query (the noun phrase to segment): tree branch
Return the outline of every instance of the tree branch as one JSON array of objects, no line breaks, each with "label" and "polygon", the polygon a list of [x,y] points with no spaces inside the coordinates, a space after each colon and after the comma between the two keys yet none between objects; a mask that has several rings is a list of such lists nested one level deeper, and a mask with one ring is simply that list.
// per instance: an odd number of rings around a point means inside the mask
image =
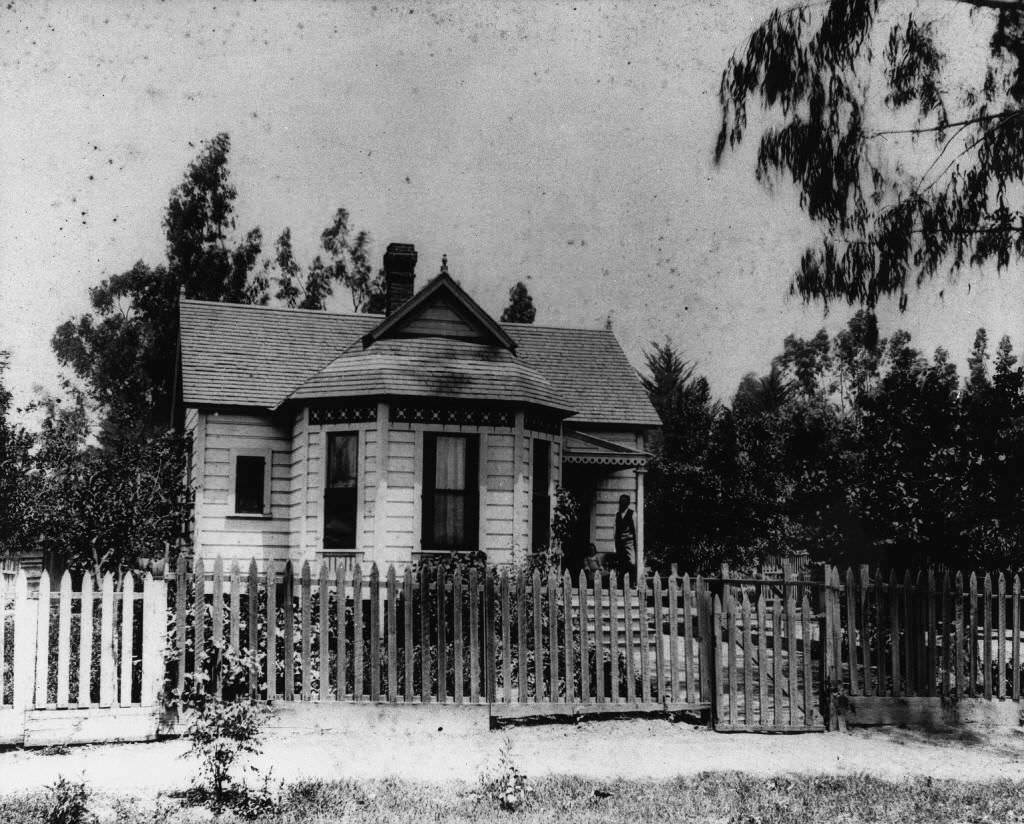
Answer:
[{"label": "tree branch", "polygon": [[[935,126],[904,129],[881,130],[865,135],[865,139],[872,139],[883,136],[907,134],[921,134],[942,131],[958,127],[964,127],[996,119],[1013,117],[1021,112],[1018,108],[1011,110],[1006,110],[990,115],[985,115]],[[966,0],[954,0],[954,2],[963,2]],[[1024,12],[1024,2],[1020,7]]]}]

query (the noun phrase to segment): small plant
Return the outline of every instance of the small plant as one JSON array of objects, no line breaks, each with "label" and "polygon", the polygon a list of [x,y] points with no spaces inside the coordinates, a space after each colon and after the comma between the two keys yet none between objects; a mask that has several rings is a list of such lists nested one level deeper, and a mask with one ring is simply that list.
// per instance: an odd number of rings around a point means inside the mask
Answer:
[{"label": "small plant", "polygon": [[506,812],[515,812],[524,806],[533,794],[533,789],[526,776],[515,763],[511,754],[511,743],[507,738],[499,751],[497,766],[483,772],[480,777],[481,793]]},{"label": "small plant", "polygon": [[95,816],[89,811],[88,804],[91,793],[85,782],[72,781],[60,776],[56,783],[47,787],[51,797],[50,803],[46,813],[46,824],[93,824],[96,820]]},{"label": "small plant", "polygon": [[199,759],[201,774],[209,781],[213,808],[216,812],[223,809],[228,799],[231,785],[231,769],[241,756],[260,753],[261,749],[262,730],[265,718],[263,708],[245,700],[232,702],[206,697],[188,725],[185,735],[191,745],[185,755]]},{"label": "small plant", "polygon": [[282,807],[283,782],[279,782],[275,788],[272,784],[272,776],[269,772],[263,776],[262,783],[254,788],[244,785],[238,787],[231,805],[232,809],[237,816],[244,819],[251,820],[279,815]]}]

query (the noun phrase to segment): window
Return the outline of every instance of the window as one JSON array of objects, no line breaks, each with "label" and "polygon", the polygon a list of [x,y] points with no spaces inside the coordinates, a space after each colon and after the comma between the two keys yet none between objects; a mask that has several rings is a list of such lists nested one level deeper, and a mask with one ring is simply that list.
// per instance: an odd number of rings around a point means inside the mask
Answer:
[{"label": "window", "polygon": [[269,462],[266,455],[248,454],[239,454],[235,456],[234,473],[234,512],[238,514],[259,515],[269,514]]},{"label": "window", "polygon": [[427,433],[424,438],[424,476],[423,549],[448,551],[476,549],[478,541],[478,438],[474,436]]},{"label": "window", "polygon": [[549,545],[550,539],[550,501],[549,492],[550,470],[550,442],[543,439],[533,439],[532,485],[532,548],[536,551]]},{"label": "window", "polygon": [[354,549],[356,545],[358,474],[358,435],[354,433],[327,433],[327,461],[324,500],[324,549]]}]

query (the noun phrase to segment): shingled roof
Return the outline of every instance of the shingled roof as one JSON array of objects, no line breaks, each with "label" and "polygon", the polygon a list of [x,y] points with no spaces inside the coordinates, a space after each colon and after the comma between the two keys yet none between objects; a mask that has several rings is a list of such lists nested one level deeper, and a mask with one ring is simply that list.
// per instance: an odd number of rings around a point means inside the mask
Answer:
[{"label": "shingled roof", "polygon": [[289,396],[290,400],[381,395],[407,397],[440,397],[461,400],[500,400],[512,403],[536,405],[567,412],[576,411],[555,390],[549,380],[505,348],[459,340],[429,337],[425,338],[383,339],[366,348],[352,347],[306,381]]},{"label": "shingled roof", "polygon": [[[372,393],[504,399],[575,411],[568,421],[575,425],[594,424],[653,427],[662,425],[639,380],[613,333],[606,330],[581,330],[517,324],[500,324],[517,345],[515,353],[479,345],[470,356],[471,344],[435,338],[381,340],[364,350],[361,339],[381,324],[382,316],[273,308],[182,299],[180,308],[183,403],[188,406],[243,406],[273,409],[291,398],[336,397],[371,391],[364,377],[350,370],[358,363],[373,371],[373,350],[388,344],[391,358],[405,358],[411,370],[392,370]],[[418,386],[407,383],[425,361],[436,365],[451,357],[455,343],[461,356],[447,382],[441,374],[418,376]]]}]

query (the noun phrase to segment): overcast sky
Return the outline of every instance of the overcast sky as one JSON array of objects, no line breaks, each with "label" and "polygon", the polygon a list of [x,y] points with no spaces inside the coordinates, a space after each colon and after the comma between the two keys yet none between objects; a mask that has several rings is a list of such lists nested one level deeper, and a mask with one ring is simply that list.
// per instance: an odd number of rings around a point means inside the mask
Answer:
[{"label": "overcast sky", "polygon": [[[320,232],[339,205],[373,235],[376,264],[388,242],[413,242],[419,251],[418,284],[435,274],[445,252],[453,275],[488,310],[498,315],[515,280],[526,280],[538,308],[537,323],[600,328],[608,317],[634,364],[650,341],[670,337],[710,380],[716,395],[728,400],[744,372],[765,371],[785,335],[841,326],[852,310],[837,306],[829,316],[788,296],[790,274],[814,230],[800,213],[791,190],[768,193],[754,182],[751,149],[716,167],[711,154],[718,125],[717,92],[720,68],[770,6],[748,0],[667,4],[479,3],[393,6],[385,3],[30,3],[14,0],[0,11],[0,345],[14,356],[9,380],[23,403],[37,384],[56,389],[59,370],[48,341],[58,323],[87,309],[88,287],[142,259],[153,265],[163,261],[162,212],[200,142],[223,130],[231,135],[239,230],[261,226],[267,252],[283,227],[290,226],[300,260],[311,258]],[[915,294],[904,317],[883,308],[883,332],[902,325],[926,350],[945,344],[960,363],[978,325],[988,326],[991,340],[1009,332],[1021,346],[1024,290],[1017,274],[969,275]]]}]

